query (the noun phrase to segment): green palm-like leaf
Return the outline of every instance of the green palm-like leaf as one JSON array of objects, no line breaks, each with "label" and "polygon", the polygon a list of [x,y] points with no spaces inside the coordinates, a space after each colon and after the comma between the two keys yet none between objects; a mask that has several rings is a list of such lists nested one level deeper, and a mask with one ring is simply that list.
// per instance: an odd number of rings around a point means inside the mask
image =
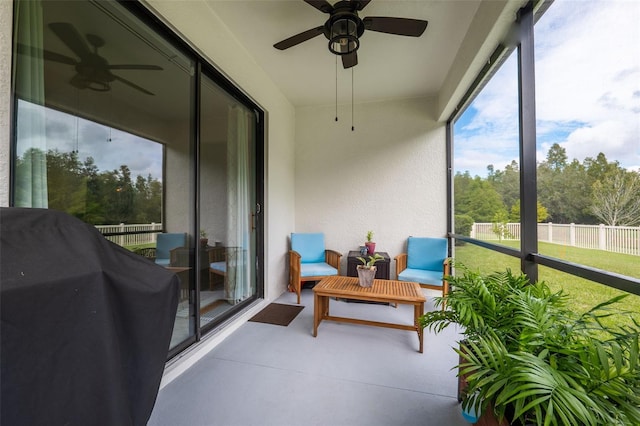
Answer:
[{"label": "green palm-like leaf", "polygon": [[452,290],[438,301],[447,305],[447,310],[426,313],[420,320],[420,325],[438,332],[453,323],[463,326],[465,339],[460,345],[459,374],[465,376],[468,386],[462,406],[482,412],[490,406],[499,421],[509,413],[510,419],[538,425],[568,426],[581,425],[640,425],[640,325],[634,321],[634,326],[608,327],[603,319],[618,314],[614,305],[625,296],[618,296],[597,305],[582,314],[573,312],[566,307],[567,296],[560,292],[553,293],[545,283],[530,283],[525,275],[513,275],[509,270],[484,276],[461,267],[462,275],[448,278]]}]

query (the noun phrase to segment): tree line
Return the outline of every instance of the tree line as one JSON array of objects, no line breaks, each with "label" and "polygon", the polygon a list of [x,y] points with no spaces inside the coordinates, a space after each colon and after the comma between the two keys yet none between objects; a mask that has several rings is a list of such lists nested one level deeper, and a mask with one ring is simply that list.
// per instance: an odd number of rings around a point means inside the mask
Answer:
[{"label": "tree line", "polygon": [[[594,224],[602,223],[612,226],[640,226],[640,173],[622,168],[618,161],[609,161],[602,152],[594,158],[588,157],[581,162],[575,159],[569,162],[565,149],[556,143],[549,150],[544,161],[537,165],[538,222]],[[138,176],[133,180],[128,165],[122,165],[117,169],[100,172],[92,156],[80,161],[77,151],[63,152],[49,149],[46,153],[48,208],[64,211],[88,223],[97,224],[141,223],[161,222],[162,184],[157,178]],[[506,223],[520,221],[520,207],[519,166],[515,160],[502,171],[489,164],[487,177],[471,176],[469,172],[457,172],[454,177],[454,203],[456,218],[456,233],[467,234],[474,222]],[[17,159],[15,189],[18,194],[32,184],[30,179],[19,178],[29,175],[28,168],[34,158],[42,157],[42,151],[33,147]]]},{"label": "tree line", "polygon": [[[620,166],[619,161],[608,161],[604,153],[599,153],[595,158],[587,157],[581,162],[575,159],[569,162],[565,149],[558,144],[553,144],[549,150],[544,161],[537,164],[537,195],[538,201],[537,216],[538,222],[602,224],[613,226],[640,226],[640,176],[638,172],[628,170]],[[471,224],[475,222],[489,222],[493,223],[518,222],[520,218],[520,182],[519,167],[517,161],[513,161],[502,170],[496,170],[492,164],[487,167],[488,173],[487,177],[471,176],[469,172],[457,172],[454,177],[454,203],[456,218],[456,233],[468,234]]]},{"label": "tree line", "polygon": [[[117,169],[106,171],[100,171],[92,157],[88,157],[83,161],[79,160],[77,151],[61,152],[57,150],[47,150],[46,156],[48,203],[49,208],[66,212],[88,223],[99,225],[105,225],[125,223],[161,223],[162,183],[150,175],[145,178],[139,175],[133,180],[128,165],[122,165]],[[25,152],[23,156],[16,159],[16,194],[29,189],[32,180],[23,177],[28,176],[31,162],[42,155],[42,151],[36,148],[31,148]]]}]

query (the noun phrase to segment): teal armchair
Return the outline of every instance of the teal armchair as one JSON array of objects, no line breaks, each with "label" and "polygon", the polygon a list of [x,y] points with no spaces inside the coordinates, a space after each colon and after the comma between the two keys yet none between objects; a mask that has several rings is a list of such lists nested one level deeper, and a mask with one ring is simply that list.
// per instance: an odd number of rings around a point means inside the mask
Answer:
[{"label": "teal armchair", "polygon": [[325,249],[324,233],[291,233],[291,250],[289,251],[290,265],[289,290],[297,294],[297,303],[300,304],[300,296],[303,282],[314,281],[318,281],[326,276],[339,275],[339,267],[342,254],[336,251]]},{"label": "teal armchair", "polygon": [[409,237],[407,241],[407,252],[399,255],[395,257],[397,278],[400,281],[410,281],[419,283],[421,287],[430,289],[441,290],[443,296],[447,294],[449,290],[449,283],[443,278],[449,275],[448,242],[447,238]]}]

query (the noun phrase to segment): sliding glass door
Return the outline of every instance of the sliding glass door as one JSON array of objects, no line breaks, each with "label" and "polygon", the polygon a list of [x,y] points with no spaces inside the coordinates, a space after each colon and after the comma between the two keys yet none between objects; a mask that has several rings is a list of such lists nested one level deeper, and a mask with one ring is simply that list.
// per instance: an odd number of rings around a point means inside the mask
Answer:
[{"label": "sliding glass door", "polygon": [[171,357],[200,338],[203,329],[210,330],[258,296],[257,252],[262,239],[257,237],[257,182],[261,182],[260,157],[257,107],[166,28],[155,22],[140,4],[83,0],[73,2],[28,0],[15,2],[15,38],[14,61],[15,113],[13,173],[11,197],[13,206],[50,208],[66,212],[98,228],[105,237],[178,275],[182,284],[170,351]]},{"label": "sliding glass door", "polygon": [[199,174],[201,254],[202,269],[208,269],[208,274],[201,275],[199,310],[200,325],[204,328],[231,311],[233,306],[240,304],[256,295],[255,247],[256,243],[255,228],[256,199],[255,182],[255,159],[256,115],[224,91],[210,78],[203,76],[201,83]]}]

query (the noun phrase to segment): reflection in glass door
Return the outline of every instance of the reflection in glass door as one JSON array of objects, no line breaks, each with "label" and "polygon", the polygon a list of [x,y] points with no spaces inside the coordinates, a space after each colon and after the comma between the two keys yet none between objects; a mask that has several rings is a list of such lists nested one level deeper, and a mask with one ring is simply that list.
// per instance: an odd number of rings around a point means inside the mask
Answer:
[{"label": "reflection in glass door", "polygon": [[[196,92],[202,62],[172,36],[142,19],[135,2],[55,1],[16,1],[14,53],[16,135],[12,184],[12,205],[51,208],[67,212],[100,229],[106,237],[176,274],[181,282],[178,305],[168,357],[172,357],[199,339],[201,328],[210,329],[257,297],[256,249],[256,175],[262,176],[262,152],[256,153],[256,128],[261,139],[263,134],[253,110],[243,105],[255,105],[217,75],[223,89],[204,75]],[[78,51],[88,51],[105,64],[130,64],[91,74],[78,70]],[[200,111],[196,111],[194,100],[200,91]]]},{"label": "reflection in glass door", "polygon": [[16,2],[15,51],[16,142],[14,205],[22,207],[42,207],[63,211],[97,227],[109,239],[176,274],[181,280],[178,308],[169,349],[175,352],[196,339],[193,314],[194,262],[195,198],[193,94],[195,63],[191,56],[127,9],[121,2],[73,1],[29,1]]},{"label": "reflection in glass door", "polygon": [[200,184],[200,280],[199,307],[200,327],[204,328],[225,317],[256,295],[255,249],[256,245],[254,215],[256,207],[255,192],[255,114],[224,92],[211,80],[203,75],[201,88],[200,143]]}]

